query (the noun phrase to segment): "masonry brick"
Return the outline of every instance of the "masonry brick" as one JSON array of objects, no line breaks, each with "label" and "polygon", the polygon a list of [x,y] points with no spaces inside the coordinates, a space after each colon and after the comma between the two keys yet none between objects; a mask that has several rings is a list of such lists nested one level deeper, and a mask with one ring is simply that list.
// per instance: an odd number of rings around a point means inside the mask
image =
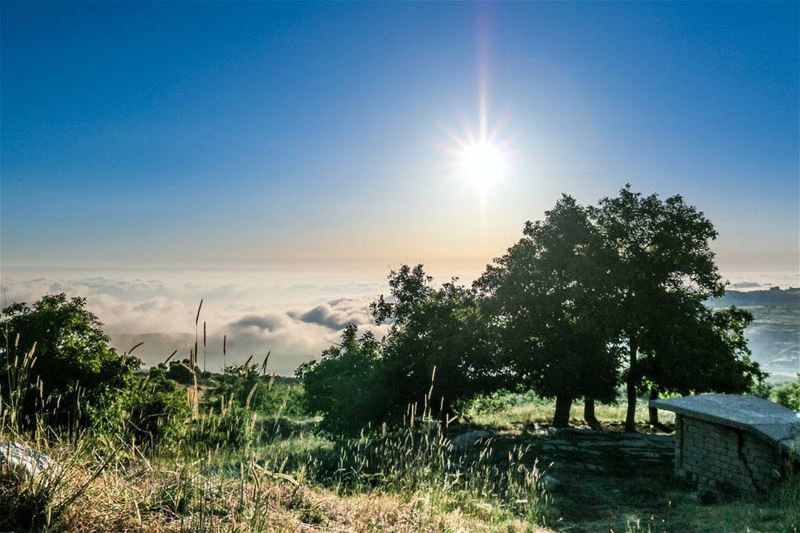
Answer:
[{"label": "masonry brick", "polygon": [[730,427],[685,415],[678,414],[676,418],[675,440],[676,444],[675,463],[675,472],[678,477],[694,479],[702,486],[709,486],[719,484],[729,484],[745,492],[749,492],[768,489],[783,468],[782,458],[777,446],[749,433],[742,429]]}]

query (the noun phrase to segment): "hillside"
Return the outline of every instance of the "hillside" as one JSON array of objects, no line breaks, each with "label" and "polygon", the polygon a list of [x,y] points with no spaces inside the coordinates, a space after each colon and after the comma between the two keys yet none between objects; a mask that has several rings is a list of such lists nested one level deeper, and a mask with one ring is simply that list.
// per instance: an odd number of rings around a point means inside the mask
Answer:
[{"label": "hillside", "polygon": [[772,381],[781,382],[791,379],[800,372],[800,288],[781,289],[774,287],[768,290],[744,291],[727,291],[724,297],[710,301],[711,307],[726,307],[732,305],[746,308],[754,314],[754,321],[747,331],[748,342],[754,359],[760,363],[763,369],[770,373]]},{"label": "hillside", "polygon": [[790,287],[786,289],[782,289],[778,287],[774,287],[765,290],[743,291],[731,290],[727,291],[723,297],[712,300],[709,304],[713,307],[726,307],[731,305],[735,305],[740,307],[761,306],[800,305],[800,288]]}]

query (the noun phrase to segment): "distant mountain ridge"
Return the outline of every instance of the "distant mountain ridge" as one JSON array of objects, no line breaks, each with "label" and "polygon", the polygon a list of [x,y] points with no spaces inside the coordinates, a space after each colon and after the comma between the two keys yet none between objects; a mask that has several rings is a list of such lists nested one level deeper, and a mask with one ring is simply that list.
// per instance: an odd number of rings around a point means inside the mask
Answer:
[{"label": "distant mountain ridge", "polygon": [[778,287],[773,287],[766,290],[742,291],[732,290],[726,291],[724,296],[709,301],[710,307],[726,307],[733,305],[742,307],[751,306],[800,305],[800,288],[796,287],[790,287],[786,289],[782,289]]}]

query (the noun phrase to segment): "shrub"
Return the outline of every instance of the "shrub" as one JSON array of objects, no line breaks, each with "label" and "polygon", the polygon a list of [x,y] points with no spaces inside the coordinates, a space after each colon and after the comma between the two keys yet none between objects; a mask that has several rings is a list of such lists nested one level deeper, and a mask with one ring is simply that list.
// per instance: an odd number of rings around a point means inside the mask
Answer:
[{"label": "shrub", "polygon": [[305,414],[303,399],[303,388],[296,379],[265,375],[265,363],[260,370],[247,364],[226,367],[222,375],[217,377],[218,386],[209,393],[209,403],[219,406],[233,404],[248,408],[261,414],[272,416],[297,416]]},{"label": "shrub", "polygon": [[796,411],[800,411],[800,375],[799,373],[795,381],[782,386],[774,388],[771,394],[771,398],[776,402],[788,408]]},{"label": "shrub", "polygon": [[[166,377],[180,384],[187,385],[193,385],[194,381],[194,377],[191,369],[192,365],[190,359],[185,359],[178,361],[171,361],[166,370]],[[195,375],[199,376],[201,372],[199,367],[195,365],[194,367]]]},{"label": "shrub", "polygon": [[253,442],[256,416],[249,410],[241,406],[233,405],[227,407],[219,414],[211,412],[198,420],[192,431],[191,439],[194,444],[206,448],[225,448],[235,450],[247,447]]},{"label": "shrub", "polygon": [[187,400],[186,390],[175,382],[166,377],[166,373],[162,368],[154,367],[138,386],[130,391],[127,401],[126,410],[127,429],[139,444],[148,444],[153,446],[158,444],[169,445],[176,443],[185,432],[186,423],[190,416],[191,410]]},{"label": "shrub", "polygon": [[[136,382],[135,370],[141,365],[139,359],[126,355],[121,356],[108,345],[108,338],[103,332],[98,318],[86,309],[86,300],[82,298],[68,298],[64,293],[44,296],[35,304],[16,303],[4,309],[0,329],[4,338],[0,348],[5,354],[0,360],[0,371],[5,377],[15,373],[15,355],[33,352],[35,359],[28,372],[29,383],[38,386],[28,387],[16,404],[18,418],[23,424],[32,425],[36,417],[49,411],[48,422],[53,426],[100,424],[105,418],[116,418],[123,403],[121,399]],[[2,400],[8,406],[12,391],[4,388]]]},{"label": "shrub", "polygon": [[380,344],[370,332],[358,337],[357,325],[349,324],[344,330],[340,344],[332,346],[324,351],[320,360],[304,364],[299,367],[297,373],[302,379],[305,392],[305,404],[309,412],[323,414],[322,427],[329,430],[350,434],[356,433],[368,424],[381,422],[386,413],[387,399],[388,395],[381,370]]},{"label": "shrub", "polygon": [[504,411],[508,409],[537,402],[544,401],[536,395],[534,391],[517,392],[506,390],[500,390],[490,394],[484,395],[480,395],[463,404],[462,409],[465,412],[482,413],[496,413]]}]

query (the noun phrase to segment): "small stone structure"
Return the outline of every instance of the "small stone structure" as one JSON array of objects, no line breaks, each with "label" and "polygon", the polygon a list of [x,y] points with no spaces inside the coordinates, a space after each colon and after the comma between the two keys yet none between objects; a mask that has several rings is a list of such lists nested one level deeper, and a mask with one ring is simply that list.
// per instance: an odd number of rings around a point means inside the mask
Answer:
[{"label": "small stone structure", "polygon": [[697,482],[703,488],[728,490],[733,489],[743,492],[762,492],[771,489],[782,477],[790,461],[797,461],[800,453],[800,414],[764,399],[746,395],[705,394],[672,399],[652,400],[650,406],[676,413],[675,432],[675,475]]}]

